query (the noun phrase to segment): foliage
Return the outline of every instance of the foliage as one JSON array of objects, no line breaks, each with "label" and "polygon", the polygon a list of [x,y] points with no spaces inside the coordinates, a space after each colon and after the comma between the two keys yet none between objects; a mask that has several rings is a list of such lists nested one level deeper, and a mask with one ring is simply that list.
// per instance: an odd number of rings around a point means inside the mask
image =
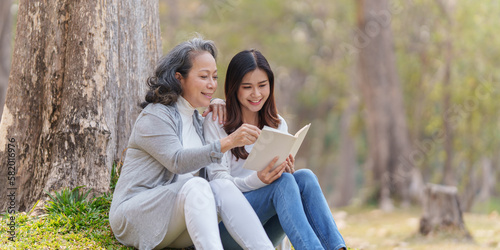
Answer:
[{"label": "foliage", "polygon": [[123,163],[119,162],[120,163],[114,162],[112,166],[111,172],[110,175],[110,191],[113,192],[114,192],[116,185],[117,182],[119,177],[119,169]]},{"label": "foliage", "polygon": [[[313,127],[298,155],[301,166],[313,169],[328,192],[337,190],[331,184],[338,181],[338,164],[340,156],[340,120],[349,103],[354,100],[360,104],[352,117],[351,136],[355,143],[357,166],[367,165],[366,125],[363,118],[364,106],[357,84],[357,53],[346,49],[345,45],[355,45],[357,36],[364,31],[357,30],[356,1],[296,0],[287,1],[271,0],[260,1],[228,0],[193,1],[161,0],[160,7],[164,53],[197,31],[217,43],[220,53],[218,60],[219,78],[218,97],[223,97],[223,86],[226,67],[231,57],[239,51],[248,48],[258,48],[268,58],[275,73],[278,110],[287,121],[292,132],[311,121]],[[484,161],[492,162],[491,178],[500,179],[500,138],[499,127],[500,107],[498,87],[499,76],[495,67],[500,61],[500,25],[496,18],[500,13],[500,2],[495,0],[475,1],[471,0],[455,1],[417,0],[413,1],[391,1],[390,24],[393,31],[396,63],[404,97],[406,116],[413,151],[416,156],[415,165],[422,173],[424,182],[440,182],[446,157],[443,141],[436,136],[443,130],[443,117],[449,113],[453,121],[453,154],[452,165],[461,193],[476,193],[481,187]],[[447,35],[452,39],[451,82],[449,89],[443,88]],[[439,7],[439,3],[454,4],[448,18]],[[358,172],[359,188],[366,185],[366,168]],[[446,110],[443,104],[444,94],[450,94],[451,107]],[[492,195],[500,196],[500,183]]]},{"label": "foliage", "polygon": [[84,186],[78,186],[71,190],[67,188],[63,189],[61,192],[57,192],[53,195],[47,192],[47,194],[50,198],[52,200],[48,202],[47,211],[52,214],[60,213],[65,214],[74,214],[75,210],[79,210],[88,203],[86,200],[91,190],[90,188],[85,194],[79,191]]},{"label": "foliage", "polygon": [[122,246],[114,237],[108,222],[108,214],[112,198],[112,194],[107,194],[94,198],[89,201],[86,200],[88,193],[79,192],[81,187],[73,189],[65,189],[52,195],[51,199],[46,208],[49,214],[38,217],[27,216],[26,213],[18,213],[13,215],[16,219],[16,242],[10,242],[6,236],[8,230],[6,224],[7,216],[5,216],[0,227],[2,249],[62,249],[66,248],[77,249],[134,249]]},{"label": "foliage", "polygon": [[[108,219],[110,206],[112,201],[112,193],[107,193],[97,197],[89,198],[90,189],[85,192],[83,185],[72,189],[66,188],[53,194],[48,194],[50,201],[47,202],[46,209],[48,214],[37,217],[28,216],[26,213],[18,213],[14,215],[16,222],[16,242],[8,241],[7,232],[8,234],[7,221],[10,218],[5,214],[0,229],[0,235],[3,236],[0,242],[2,249],[62,249],[66,248],[77,249],[133,249],[122,245],[116,240],[110,228]],[[109,184],[113,185],[117,182],[115,180]]]},{"label": "foliage", "polygon": [[90,190],[85,193],[80,192],[81,185],[72,190],[64,189],[60,192],[56,192],[54,196],[49,195],[51,199],[46,207],[50,217],[57,221],[57,225],[65,232],[84,230],[93,230],[108,227],[108,216],[110,205],[112,200],[112,196],[108,194],[94,198],[90,201],[86,200]]}]

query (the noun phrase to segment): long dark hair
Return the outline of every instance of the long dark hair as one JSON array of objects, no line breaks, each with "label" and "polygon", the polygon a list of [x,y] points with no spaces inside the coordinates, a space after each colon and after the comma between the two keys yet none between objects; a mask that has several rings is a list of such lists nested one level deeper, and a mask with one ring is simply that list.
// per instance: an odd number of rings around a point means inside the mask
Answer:
[{"label": "long dark hair", "polygon": [[154,76],[148,78],[147,80],[148,90],[145,98],[145,102],[141,103],[141,107],[144,108],[150,103],[160,103],[166,105],[171,105],[177,101],[178,96],[182,94],[182,90],[180,82],[175,76],[176,72],[179,72],[185,79],[192,67],[192,59],[196,56],[205,51],[210,53],[215,59],[217,55],[217,50],[213,41],[208,40],[204,40],[200,37],[197,37],[179,44],[175,47],[165,56],[159,60],[156,67]]},{"label": "long dark hair", "polygon": [[[270,93],[268,98],[261,109],[258,113],[259,121],[258,128],[263,129],[264,125],[277,128],[280,123],[274,97],[274,75],[268,62],[264,56],[256,49],[242,51],[235,55],[230,62],[227,71],[225,82],[225,92],[227,115],[227,119],[223,129],[229,134],[233,132],[243,124],[241,108],[238,99],[238,93],[243,77],[248,73],[253,71],[258,68],[266,72],[269,81],[270,89]],[[238,159],[246,159],[248,156],[248,152],[242,147],[239,147],[231,149],[232,154]]]}]

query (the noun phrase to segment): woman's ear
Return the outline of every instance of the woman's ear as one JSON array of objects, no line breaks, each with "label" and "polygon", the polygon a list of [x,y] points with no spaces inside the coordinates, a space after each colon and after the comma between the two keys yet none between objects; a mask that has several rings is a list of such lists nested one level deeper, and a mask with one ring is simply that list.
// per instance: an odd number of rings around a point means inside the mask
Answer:
[{"label": "woman's ear", "polygon": [[178,72],[175,73],[175,78],[180,82],[182,83],[181,79],[182,80],[183,79],[182,75]]}]

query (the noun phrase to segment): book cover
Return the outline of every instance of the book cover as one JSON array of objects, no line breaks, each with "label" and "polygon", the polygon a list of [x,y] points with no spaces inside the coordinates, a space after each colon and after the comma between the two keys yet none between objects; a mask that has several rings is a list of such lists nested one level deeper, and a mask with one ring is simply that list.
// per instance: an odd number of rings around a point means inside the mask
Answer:
[{"label": "book cover", "polygon": [[260,135],[253,147],[242,168],[259,171],[265,168],[271,162],[274,157],[280,156],[273,169],[285,161],[290,153],[294,158],[298,151],[308,131],[310,124],[308,124],[301,129],[294,135],[289,134],[279,130],[266,126],[262,130]]}]

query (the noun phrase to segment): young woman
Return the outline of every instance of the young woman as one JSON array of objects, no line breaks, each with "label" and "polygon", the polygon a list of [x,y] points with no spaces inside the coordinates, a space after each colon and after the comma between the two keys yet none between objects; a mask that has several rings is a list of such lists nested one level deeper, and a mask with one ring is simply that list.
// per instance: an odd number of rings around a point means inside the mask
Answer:
[{"label": "young woman", "polygon": [[[339,232],[320,187],[316,176],[308,169],[294,171],[294,160],[291,156],[272,171],[276,158],[263,170],[258,172],[241,168],[253,145],[248,145],[234,148],[223,155],[222,164],[214,164],[207,167],[208,176],[211,180],[224,179],[231,180],[241,190],[256,212],[271,240],[276,245],[283,238],[285,232],[295,249],[338,249],[345,248],[344,240]],[[265,57],[258,50],[244,50],[233,57],[228,67],[225,85],[226,109],[226,121],[224,125],[212,120],[210,113],[204,121],[205,137],[207,141],[216,141],[234,133],[242,126],[250,124],[262,129],[266,125],[287,132],[287,125],[284,119],[278,115],[273,94],[274,90],[274,75]],[[226,249],[239,249],[229,234],[225,226],[220,224],[222,243]]]},{"label": "young woman", "polygon": [[230,181],[208,182],[204,179],[190,174],[210,164],[218,165],[224,152],[232,148],[253,143],[258,136],[259,130],[255,127],[247,126],[237,130],[231,136],[206,144],[203,136],[202,119],[195,108],[208,106],[217,86],[216,49],[213,42],[196,38],[178,45],[159,61],[154,76],[148,79],[149,90],[142,105],[143,109],[136,120],[130,136],[126,157],[115,190],[109,216],[109,221],[116,238],[124,244],[141,249],[159,249],[167,247],[181,248],[193,245],[198,249],[223,249],[218,230],[218,214],[239,245],[249,249],[274,249],[252,208],[240,191]]}]

